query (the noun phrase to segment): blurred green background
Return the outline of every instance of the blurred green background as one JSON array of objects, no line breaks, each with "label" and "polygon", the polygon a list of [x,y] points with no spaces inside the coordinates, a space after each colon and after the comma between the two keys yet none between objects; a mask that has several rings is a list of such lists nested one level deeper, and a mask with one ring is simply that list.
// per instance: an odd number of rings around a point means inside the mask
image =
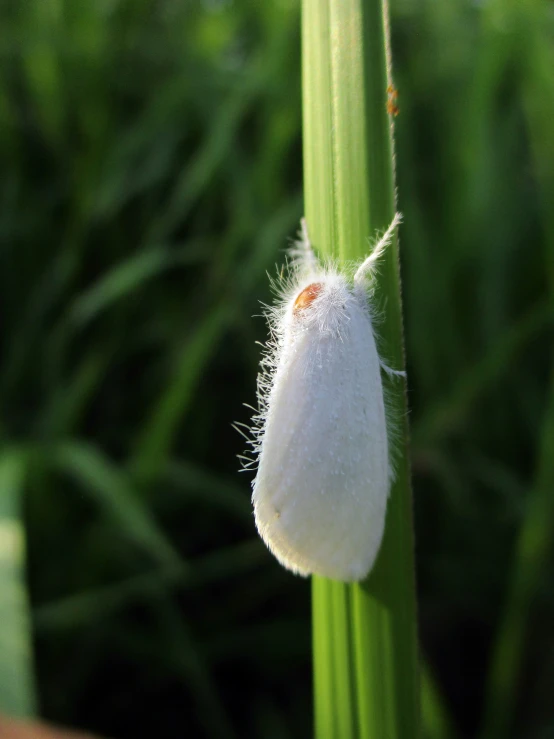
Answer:
[{"label": "blurred green background", "polygon": [[[254,403],[259,346],[267,335],[259,302],[271,300],[266,270],[274,274],[302,213],[299,3],[295,0],[4,0],[0,6],[0,165],[1,353],[0,376],[0,712],[40,716],[121,739],[196,737],[306,738],[312,731],[309,583],[282,570],[256,536],[250,508],[250,475],[238,473],[237,457],[245,445],[230,423],[248,421],[250,413],[241,403]],[[438,692],[426,714],[427,736],[440,737],[432,713],[448,711],[456,737],[543,739],[554,737],[554,594],[551,541],[554,522],[554,5],[548,1],[391,0],[392,42],[400,113],[396,120],[399,207],[404,214],[401,249],[412,448],[420,629],[423,657]]]}]

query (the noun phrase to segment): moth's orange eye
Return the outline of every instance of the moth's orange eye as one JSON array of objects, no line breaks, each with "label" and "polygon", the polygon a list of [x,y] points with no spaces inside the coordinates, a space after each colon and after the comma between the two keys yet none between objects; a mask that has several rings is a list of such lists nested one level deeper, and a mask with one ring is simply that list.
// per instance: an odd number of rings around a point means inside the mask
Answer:
[{"label": "moth's orange eye", "polygon": [[322,289],[321,283],[312,283],[302,290],[295,300],[293,312],[297,313],[308,308],[310,306],[320,293]]}]

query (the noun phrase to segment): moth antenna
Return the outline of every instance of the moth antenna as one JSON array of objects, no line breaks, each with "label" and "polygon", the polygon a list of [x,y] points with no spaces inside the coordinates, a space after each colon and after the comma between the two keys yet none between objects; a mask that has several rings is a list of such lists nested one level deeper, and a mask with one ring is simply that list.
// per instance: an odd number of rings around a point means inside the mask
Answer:
[{"label": "moth antenna", "polygon": [[396,213],[390,225],[373,249],[372,253],[364,260],[357,270],[354,276],[354,283],[358,286],[363,286],[368,281],[372,279],[376,271],[378,262],[387,247],[391,242],[396,228],[402,221],[402,214]]},{"label": "moth antenna", "polygon": [[293,245],[289,252],[293,267],[301,273],[309,275],[317,270],[318,266],[318,261],[314,251],[310,240],[307,222],[305,216],[300,221],[301,227],[298,233],[299,238],[293,242]]}]

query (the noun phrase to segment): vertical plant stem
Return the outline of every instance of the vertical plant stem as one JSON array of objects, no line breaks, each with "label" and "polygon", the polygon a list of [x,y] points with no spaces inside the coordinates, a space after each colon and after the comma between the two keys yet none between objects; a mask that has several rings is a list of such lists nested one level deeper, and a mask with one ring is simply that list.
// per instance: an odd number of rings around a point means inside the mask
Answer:
[{"label": "vertical plant stem", "polygon": [[[305,211],[315,249],[323,256],[332,256],[340,262],[363,259],[369,249],[368,239],[391,224],[395,209],[392,129],[387,112],[387,86],[392,82],[387,61],[387,5],[380,0],[304,0],[302,30]],[[313,627],[316,737],[320,738],[407,739],[418,736],[419,707],[411,495],[407,454],[406,400],[403,381],[384,379],[393,418],[397,419],[396,479],[390,497],[383,545],[375,567],[366,582],[350,585],[313,577]],[[378,284],[378,299],[386,315],[379,327],[380,345],[389,363],[398,370],[404,366],[398,253],[396,239],[385,257]]]}]

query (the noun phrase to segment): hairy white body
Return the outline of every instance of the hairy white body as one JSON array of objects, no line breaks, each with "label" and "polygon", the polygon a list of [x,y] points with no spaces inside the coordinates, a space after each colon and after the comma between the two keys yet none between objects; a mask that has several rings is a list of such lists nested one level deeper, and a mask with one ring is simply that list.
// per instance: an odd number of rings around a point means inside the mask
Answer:
[{"label": "hairy white body", "polygon": [[258,471],[252,487],[256,526],[263,540],[283,566],[302,575],[316,574],[343,581],[362,580],[372,568],[382,540],[390,481],[389,443],[379,354],[376,345],[367,293],[376,260],[390,239],[398,217],[367,261],[358,269],[353,283],[340,273],[319,266],[306,241],[297,252],[295,279],[282,304],[270,312],[274,339],[269,346],[259,384],[260,410],[255,448],[258,453]]}]

